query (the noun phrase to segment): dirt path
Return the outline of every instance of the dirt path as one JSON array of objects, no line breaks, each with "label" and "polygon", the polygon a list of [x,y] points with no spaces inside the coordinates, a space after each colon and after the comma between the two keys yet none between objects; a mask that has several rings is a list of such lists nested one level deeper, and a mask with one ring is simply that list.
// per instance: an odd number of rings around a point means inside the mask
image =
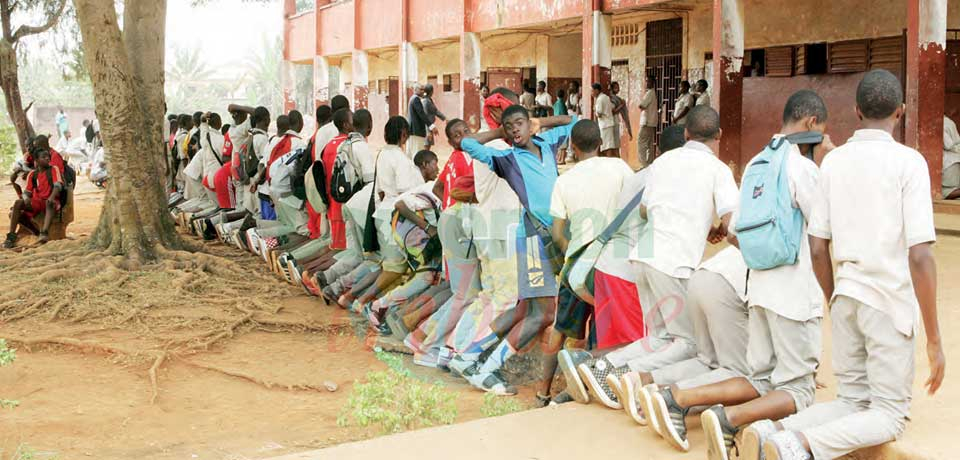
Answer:
[{"label": "dirt path", "polygon": [[[321,304],[274,280],[277,297],[263,307],[281,311],[257,316],[270,322],[236,328],[206,350],[169,356],[158,368],[155,403],[154,387],[149,376],[153,355],[123,355],[96,348],[42,344],[19,347],[16,363],[0,370],[0,396],[21,401],[15,410],[0,410],[0,460],[6,460],[21,443],[38,452],[36,458],[157,459],[234,459],[261,458],[377,436],[379,430],[337,426],[336,421],[346,403],[355,380],[362,380],[369,371],[387,369],[364,344],[363,335],[351,327],[349,317],[341,310]],[[145,314],[122,318],[110,315],[86,320],[63,314],[52,320],[45,315],[4,322],[0,316],[0,337],[16,340],[52,338],[125,350],[156,350],[160,339],[172,341],[221,324],[211,318],[232,313],[228,307],[186,304],[153,312],[148,306],[170,290],[146,277],[129,280],[115,298],[76,299],[83,304],[145,303]],[[67,232],[73,239],[87,236],[95,226],[103,193],[84,181],[76,192],[76,219]],[[458,394],[458,422],[479,418],[482,395],[447,377],[448,389]],[[267,272],[254,256],[220,246],[209,249],[249,267],[251,277]],[[13,201],[12,189],[5,185],[0,191],[2,207]],[[340,388],[332,393],[323,388],[326,382],[335,382]],[[57,284],[42,284],[39,289],[63,289]],[[439,373],[430,371],[424,375],[443,378]],[[148,286],[148,292],[133,292]]]}]

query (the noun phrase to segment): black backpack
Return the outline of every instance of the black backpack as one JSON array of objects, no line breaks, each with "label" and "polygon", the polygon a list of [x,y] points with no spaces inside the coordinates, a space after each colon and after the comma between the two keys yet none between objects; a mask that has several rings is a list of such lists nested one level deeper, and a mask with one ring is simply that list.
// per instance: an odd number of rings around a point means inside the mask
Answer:
[{"label": "black backpack", "polygon": [[314,146],[314,139],[311,139],[308,144],[305,150],[302,150],[299,155],[294,160],[294,168],[290,175],[292,190],[292,194],[297,198],[301,200],[306,200],[306,190],[304,180],[305,176],[313,164],[312,157],[312,153]]}]

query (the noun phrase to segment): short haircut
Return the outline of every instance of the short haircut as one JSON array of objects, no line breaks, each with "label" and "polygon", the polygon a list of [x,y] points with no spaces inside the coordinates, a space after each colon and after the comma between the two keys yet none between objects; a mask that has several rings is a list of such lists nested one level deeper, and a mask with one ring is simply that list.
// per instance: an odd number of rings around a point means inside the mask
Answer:
[{"label": "short haircut", "polygon": [[49,150],[50,148],[49,141],[49,137],[46,135],[37,135],[30,144],[37,149],[45,149]]},{"label": "short haircut", "polygon": [[403,134],[409,133],[409,124],[403,116],[397,115],[390,117],[385,125],[384,132],[384,139],[387,144],[395,145],[399,145]]},{"label": "short haircut", "polygon": [[347,125],[351,118],[352,114],[349,109],[341,109],[334,112],[333,117],[333,122],[338,131],[342,132],[346,129]]},{"label": "short haircut", "polygon": [[538,86],[542,85],[542,86],[546,87],[546,82],[542,80],[539,80],[537,84]]},{"label": "short haircut", "polygon": [[900,82],[895,75],[886,70],[879,69],[867,72],[857,87],[856,98],[857,106],[864,117],[873,120],[881,120],[890,117],[903,103],[903,92]]},{"label": "short haircut", "polygon": [[193,114],[192,118],[195,125],[199,125],[200,123],[200,119],[202,118],[203,112],[199,111],[198,111]]},{"label": "short haircut", "polygon": [[446,121],[445,134],[448,139],[451,137],[453,128],[460,124],[467,124],[464,120],[457,118]]},{"label": "short haircut", "polygon": [[222,125],[222,121],[221,116],[217,113],[215,112],[210,114],[208,118],[208,124],[211,125]]},{"label": "short haircut", "polygon": [[298,125],[302,130],[303,122],[303,116],[299,111],[295,110],[291,110],[288,115],[289,120],[291,129],[295,129]]},{"label": "short haircut", "polygon": [[498,87],[490,91],[490,95],[499,94],[508,99],[514,101],[518,101],[518,95],[513,91],[507,88],[503,87]]},{"label": "short haircut", "polygon": [[[177,115],[175,114],[168,114],[167,116],[167,120],[170,121],[177,119]],[[89,124],[89,120],[84,119],[82,123],[85,127],[87,123],[88,124]]]},{"label": "short haircut", "polygon": [[790,96],[785,104],[782,121],[786,124],[797,122],[805,118],[812,116],[820,123],[826,122],[828,114],[826,106],[821,97],[815,92],[811,90],[805,89],[797,91]]},{"label": "short haircut", "polygon": [[599,83],[594,83],[591,85],[592,89],[594,89],[600,91],[602,91],[602,85]]},{"label": "short haircut", "polygon": [[251,121],[254,126],[258,125],[262,121],[266,121],[269,126],[270,119],[270,113],[267,107],[259,106],[255,108]]},{"label": "short haircut", "polygon": [[353,126],[355,130],[359,132],[363,132],[372,129],[372,125],[373,121],[371,112],[366,109],[360,109],[353,113]]},{"label": "short haircut", "polygon": [[571,82],[578,90],[581,86],[581,85],[579,81],[573,80]]},{"label": "short haircut", "polygon": [[224,124],[221,128],[221,133],[222,135],[226,135],[231,127],[231,125],[229,124]]},{"label": "short haircut", "polygon": [[506,119],[517,114],[521,114],[524,118],[528,120],[530,119],[530,115],[526,108],[520,105],[513,105],[503,110],[501,117],[501,124],[503,124]]},{"label": "short haircut", "polygon": [[657,80],[654,76],[651,75],[646,77],[646,83],[648,83],[653,82],[655,85],[657,81]]},{"label": "short haircut", "polygon": [[432,84],[428,83],[424,85],[423,84],[422,89],[429,95],[433,94],[434,88]]},{"label": "short haircut", "polygon": [[559,91],[558,89],[557,96],[559,98],[564,98],[566,97],[566,93],[565,90],[561,89]]},{"label": "short haircut", "polygon": [[333,112],[330,106],[325,104],[317,107],[316,112],[316,118],[318,126],[321,126],[327,123],[331,120]]},{"label": "short haircut", "polygon": [[690,110],[686,118],[686,123],[685,128],[693,140],[702,141],[707,141],[716,139],[720,132],[719,119],[718,113],[711,107],[701,105],[697,106]]},{"label": "short haircut", "polygon": [[331,100],[330,106],[333,113],[341,109],[350,109],[349,100],[343,95],[335,95]]},{"label": "short haircut", "polygon": [[665,128],[661,133],[658,146],[661,153],[667,152],[683,146],[686,141],[684,133],[684,127],[680,125],[672,125]]},{"label": "short haircut", "polygon": [[414,157],[414,162],[416,166],[422,168],[427,164],[433,161],[438,161],[438,157],[434,152],[427,150],[419,150]]},{"label": "short haircut", "polygon": [[601,146],[601,135],[599,127],[597,123],[591,120],[579,120],[573,127],[571,133],[571,142],[580,152],[594,152]]},{"label": "short haircut", "polygon": [[192,124],[192,119],[190,115],[185,114],[181,114],[178,118],[179,125],[184,127],[188,125],[188,124]]},{"label": "short haircut", "polygon": [[689,81],[683,80],[680,85],[682,89],[683,88],[690,89],[691,85],[690,85]]},{"label": "short haircut", "polygon": [[279,115],[276,121],[278,135],[282,135],[290,129],[290,121],[288,115]]},{"label": "short haircut", "polygon": [[709,87],[708,86],[708,82],[704,79],[701,79],[697,81],[697,85],[699,86],[703,86],[705,88]]}]

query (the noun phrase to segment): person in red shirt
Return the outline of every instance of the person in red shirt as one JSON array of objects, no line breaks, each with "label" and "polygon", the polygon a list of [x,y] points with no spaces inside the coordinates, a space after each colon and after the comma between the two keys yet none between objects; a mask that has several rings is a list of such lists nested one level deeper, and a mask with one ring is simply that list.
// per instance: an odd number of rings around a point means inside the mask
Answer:
[{"label": "person in red shirt", "polygon": [[460,119],[452,119],[447,122],[445,132],[449,143],[454,149],[437,179],[434,190],[436,196],[442,196],[443,210],[457,202],[451,196],[454,182],[457,178],[473,174],[472,159],[461,150],[460,143],[463,138],[471,134],[470,128],[466,122]]},{"label": "person in red shirt", "polygon": [[345,222],[342,215],[342,204],[333,200],[330,191],[330,184],[332,179],[333,169],[339,147],[353,130],[353,115],[350,110],[344,108],[333,113],[333,122],[338,131],[338,135],[331,140],[324,148],[322,154],[322,161],[327,180],[328,209],[327,216],[330,225],[332,241],[330,247],[334,250],[341,250],[346,249],[346,235]]},{"label": "person in red shirt", "polygon": [[[48,135],[39,135],[34,140],[32,144],[33,148],[31,150],[32,152],[41,151],[47,151],[50,155],[49,165],[57,168],[62,175],[65,170],[65,163],[61,154],[52,148],[50,147]],[[35,158],[36,154],[33,155]]]},{"label": "person in red shirt", "polygon": [[[28,174],[26,188],[22,198],[17,200],[12,208],[10,230],[4,243],[4,248],[11,248],[16,244],[18,226],[22,225],[34,233],[39,233],[38,242],[45,243],[48,239],[47,234],[54,215],[60,208],[59,195],[64,186],[63,180],[60,170],[55,166],[51,165],[51,151],[37,148],[35,143],[33,154],[37,168]],[[44,221],[42,229],[37,229],[32,220],[37,215],[44,211]]]}]

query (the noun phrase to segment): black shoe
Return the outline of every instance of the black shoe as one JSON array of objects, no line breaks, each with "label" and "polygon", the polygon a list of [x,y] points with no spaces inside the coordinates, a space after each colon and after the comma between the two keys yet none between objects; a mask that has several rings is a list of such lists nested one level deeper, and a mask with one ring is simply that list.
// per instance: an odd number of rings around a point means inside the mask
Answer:
[{"label": "black shoe", "polygon": [[15,233],[8,233],[5,240],[3,244],[3,248],[10,249],[14,247],[17,240],[17,234]]},{"label": "black shoe", "polygon": [[321,289],[325,289],[329,284],[324,275],[322,271],[318,271],[315,276],[315,279],[318,285]]}]

